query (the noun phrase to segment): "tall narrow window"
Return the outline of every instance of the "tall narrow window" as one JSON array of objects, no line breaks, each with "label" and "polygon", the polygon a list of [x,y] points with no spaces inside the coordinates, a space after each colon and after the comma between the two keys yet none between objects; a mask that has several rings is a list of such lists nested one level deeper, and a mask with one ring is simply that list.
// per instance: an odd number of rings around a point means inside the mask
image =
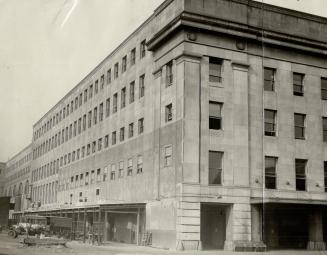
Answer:
[{"label": "tall narrow window", "polygon": [[129,103],[133,103],[135,99],[135,81],[133,81],[130,83],[129,96]]},{"label": "tall narrow window", "polygon": [[120,127],[120,141],[124,141],[125,135],[125,131],[124,133],[125,129],[123,126],[121,129]]},{"label": "tall narrow window", "polygon": [[111,135],[112,139],[112,145],[115,145],[116,143],[116,131],[115,131],[113,132],[112,133],[112,137]]},{"label": "tall narrow window", "polygon": [[142,118],[138,120],[138,133],[141,134],[144,132],[144,118]]},{"label": "tall narrow window", "polygon": [[93,94],[93,84],[91,84],[89,88],[89,98],[92,98]]},{"label": "tall narrow window", "polygon": [[124,166],[124,162],[122,161],[120,161],[119,164],[119,170],[118,177],[121,178],[123,177]]},{"label": "tall narrow window", "polygon": [[78,121],[78,134],[82,133],[81,132],[81,128],[82,118],[79,118]]},{"label": "tall narrow window", "polygon": [[304,93],[303,82],[304,75],[299,73],[293,73],[293,95],[298,96],[303,96]]},{"label": "tall narrow window", "polygon": [[222,60],[218,58],[213,57],[209,57],[209,81],[213,83],[221,83],[222,81]]},{"label": "tall narrow window", "polygon": [[102,121],[103,119],[103,104],[102,102],[99,106],[99,121]]},{"label": "tall narrow window", "polygon": [[117,165],[113,164],[111,166],[111,171],[110,178],[111,180],[115,180],[115,172],[116,166]]},{"label": "tall narrow window", "polygon": [[88,98],[88,89],[85,89],[84,92],[84,103],[86,103]]},{"label": "tall narrow window", "polygon": [[307,190],[306,189],[306,168],[307,160],[301,159],[295,159],[296,180],[296,190],[303,191]]},{"label": "tall narrow window", "polygon": [[264,112],[264,127],[265,135],[268,136],[276,136],[276,111],[272,110],[269,110],[265,109]]},{"label": "tall narrow window", "polygon": [[274,91],[275,89],[275,69],[265,67],[264,70],[264,90],[267,91]]},{"label": "tall narrow window", "polygon": [[108,69],[107,74],[107,84],[110,84],[111,82],[111,69]]},{"label": "tall narrow window", "polygon": [[97,114],[98,116],[97,111],[97,107],[95,107],[93,112],[94,124],[97,124]]},{"label": "tall narrow window", "polygon": [[106,101],[106,117],[109,117],[110,113],[110,98],[107,98]]},{"label": "tall narrow window", "polygon": [[134,123],[130,123],[129,126],[128,132],[128,136],[129,138],[133,137],[134,129]]},{"label": "tall narrow window", "polygon": [[139,174],[143,172],[143,156],[139,155],[138,154],[137,161],[137,174]]},{"label": "tall narrow window", "polygon": [[113,113],[116,113],[117,111],[117,103],[118,95],[116,92],[113,96]]},{"label": "tall narrow window", "polygon": [[126,71],[127,67],[127,58],[125,55],[122,60],[122,73],[124,73]]},{"label": "tall narrow window", "polygon": [[305,115],[303,114],[299,114],[295,113],[294,116],[294,123],[295,135],[295,139],[305,139]]},{"label": "tall narrow window", "polygon": [[133,161],[131,157],[129,160],[128,158],[128,165],[127,172],[127,176],[131,176],[133,172]]},{"label": "tall narrow window", "polygon": [[99,169],[101,168],[97,169],[97,182],[100,182],[102,178],[101,177],[101,169]]},{"label": "tall narrow window", "polygon": [[83,117],[83,131],[87,130],[86,129],[86,114],[84,114]]},{"label": "tall narrow window", "polygon": [[172,73],[173,62],[171,61],[167,63],[166,68],[166,87],[171,86],[173,81],[173,71]]},{"label": "tall narrow window", "polygon": [[323,78],[322,76],[321,81],[321,99],[326,100],[327,100],[327,78]]},{"label": "tall narrow window", "polygon": [[109,144],[109,135],[106,135],[104,141],[104,148],[108,148]]},{"label": "tall narrow window", "polygon": [[139,79],[139,98],[142,98],[144,95],[145,86],[144,81],[145,83],[144,79],[145,81],[145,76],[144,74],[140,76]]},{"label": "tall narrow window", "polygon": [[165,122],[173,121],[172,120],[172,104],[168,104],[170,105],[166,105],[165,108]]},{"label": "tall narrow window", "polygon": [[126,105],[126,87],[125,87],[121,89],[121,108],[124,108]]},{"label": "tall narrow window", "polygon": [[325,192],[327,192],[327,161],[324,161],[324,180]]},{"label": "tall narrow window", "polygon": [[213,101],[209,102],[209,129],[219,130],[222,129],[222,117],[221,113],[222,107],[222,103],[212,102]]},{"label": "tall narrow window", "polygon": [[134,65],[136,60],[136,50],[134,47],[131,51],[131,65]]},{"label": "tall narrow window", "polygon": [[79,98],[79,106],[83,105],[82,104],[83,99],[83,95],[84,94],[80,93]]},{"label": "tall narrow window", "polygon": [[96,141],[93,141],[92,144],[92,153],[95,153],[96,151]]},{"label": "tall narrow window", "polygon": [[323,128],[322,126],[323,130],[323,141],[326,142],[327,142],[327,117],[323,117],[322,119],[323,125],[322,124]]},{"label": "tall narrow window", "polygon": [[164,165],[165,167],[173,165],[172,164],[172,147],[171,145],[169,146],[164,147]]},{"label": "tall narrow window", "polygon": [[91,145],[89,144],[87,144],[87,155],[90,155]]},{"label": "tall narrow window", "polygon": [[140,57],[141,59],[145,57],[146,51],[146,42],[147,41],[143,40],[140,45]]},{"label": "tall narrow window", "polygon": [[116,63],[114,66],[114,79],[118,78],[119,72],[118,74],[119,70],[119,63]]},{"label": "tall narrow window", "polygon": [[99,93],[98,92],[98,80],[96,80],[95,83],[95,94]]},{"label": "tall narrow window", "polygon": [[209,184],[221,185],[222,183],[222,164],[223,152],[213,151],[209,151]]},{"label": "tall narrow window", "polygon": [[102,90],[104,87],[104,75],[102,75],[100,81],[100,89]]},{"label": "tall narrow window", "polygon": [[98,141],[98,151],[101,151],[102,149],[102,138],[99,138]]},{"label": "tall narrow window", "polygon": [[270,157],[266,156],[265,159],[265,185],[266,189],[276,189],[276,168],[277,158],[275,157]]}]

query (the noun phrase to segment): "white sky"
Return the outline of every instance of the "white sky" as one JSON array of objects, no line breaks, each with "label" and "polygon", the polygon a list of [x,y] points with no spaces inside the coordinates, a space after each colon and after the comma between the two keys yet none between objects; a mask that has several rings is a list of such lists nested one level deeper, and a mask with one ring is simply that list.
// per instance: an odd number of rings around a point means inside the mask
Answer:
[{"label": "white sky", "polygon": [[[0,0],[0,132],[0,161],[6,161],[30,143],[32,138],[32,126],[38,120],[72,88],[83,78],[123,40],[147,18],[151,15],[153,11],[163,0],[30,0]],[[327,17],[327,0],[264,0],[264,2]]]}]

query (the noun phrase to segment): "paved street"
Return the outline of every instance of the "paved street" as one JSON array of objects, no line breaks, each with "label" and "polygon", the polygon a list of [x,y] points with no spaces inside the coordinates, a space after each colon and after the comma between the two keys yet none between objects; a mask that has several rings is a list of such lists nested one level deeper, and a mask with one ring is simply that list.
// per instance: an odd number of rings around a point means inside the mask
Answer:
[{"label": "paved street", "polygon": [[14,239],[7,237],[6,233],[0,233],[0,255],[49,255],[53,254],[70,255],[76,254],[81,255],[123,255],[127,254],[142,255],[146,254],[163,255],[174,255],[178,254],[183,255],[193,255],[197,254],[204,255],[214,255],[245,254],[250,255],[254,254],[258,255],[262,254],[275,255],[312,255],[318,255],[327,254],[327,251],[316,252],[300,251],[271,251],[264,253],[237,253],[222,251],[207,251],[181,252],[171,251],[146,247],[140,247],[123,244],[110,244],[101,246],[85,244],[75,241],[68,243],[67,248],[59,247],[54,247],[50,248],[46,247],[24,247],[24,245],[19,242],[19,239]]}]

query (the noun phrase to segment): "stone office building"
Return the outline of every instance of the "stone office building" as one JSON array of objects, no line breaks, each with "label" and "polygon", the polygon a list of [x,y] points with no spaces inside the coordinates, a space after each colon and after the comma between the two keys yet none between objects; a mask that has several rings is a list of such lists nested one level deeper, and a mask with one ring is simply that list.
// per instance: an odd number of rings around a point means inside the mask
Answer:
[{"label": "stone office building", "polygon": [[138,244],[145,232],[152,232],[152,246],[176,249],[225,249],[229,250],[252,249],[265,243],[268,248],[281,248],[324,249],[327,236],[327,149],[327,19],[278,7],[247,0],[165,0],[155,11],[153,15],[108,56],[33,126],[33,132],[31,173],[33,212],[64,215],[75,218],[77,231],[82,220],[90,226],[95,226],[104,239]]}]

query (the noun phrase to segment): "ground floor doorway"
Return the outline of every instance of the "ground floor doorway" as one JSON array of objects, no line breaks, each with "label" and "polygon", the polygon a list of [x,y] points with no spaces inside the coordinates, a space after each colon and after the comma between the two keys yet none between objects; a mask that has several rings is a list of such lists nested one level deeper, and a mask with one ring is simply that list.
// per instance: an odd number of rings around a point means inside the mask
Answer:
[{"label": "ground floor doorway", "polygon": [[224,245],[226,238],[226,206],[214,204],[201,204],[201,240],[203,249],[207,250],[214,249],[224,249]]}]

